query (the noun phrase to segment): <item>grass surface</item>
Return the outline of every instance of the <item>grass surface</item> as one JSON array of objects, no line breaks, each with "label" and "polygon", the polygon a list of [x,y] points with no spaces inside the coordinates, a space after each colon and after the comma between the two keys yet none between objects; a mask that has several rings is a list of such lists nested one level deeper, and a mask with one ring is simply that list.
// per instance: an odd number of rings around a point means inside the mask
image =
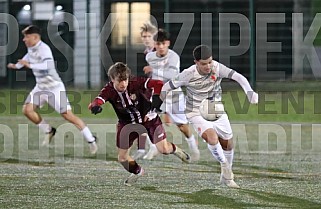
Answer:
[{"label": "grass surface", "polygon": [[[54,141],[49,147],[40,147],[44,135],[21,114],[21,108],[27,92],[23,90],[0,90],[0,97],[0,208],[202,208],[321,208],[320,194],[321,190],[321,124],[318,85],[309,83],[283,87],[273,83],[259,86],[260,105],[249,105],[242,91],[231,89],[223,95],[226,110],[232,123],[235,145],[234,173],[236,181],[242,189],[229,189],[219,184],[220,168],[209,152],[205,143],[199,138],[199,145],[201,152],[201,158],[199,162],[191,164],[183,164],[173,156],[158,156],[151,161],[143,160],[138,161],[145,169],[146,175],[131,187],[124,186],[123,182],[128,174],[117,161],[115,141],[115,114],[109,110],[111,105],[105,105],[103,113],[96,116],[91,115],[87,108],[88,103],[97,95],[98,91],[69,91],[69,96],[74,112],[84,120],[99,139],[99,149],[96,156],[89,155],[89,148],[75,127],[66,122],[49,108],[45,107],[41,111],[45,117],[58,131]],[[188,150],[188,146],[175,126],[166,127],[169,140]]]},{"label": "grass surface", "polygon": [[[218,163],[214,161],[205,144],[199,139],[201,158],[199,162],[191,164],[183,164],[173,156],[157,156],[153,161],[141,160],[137,161],[146,169],[146,175],[131,187],[124,186],[123,181],[129,175],[117,161],[115,142],[115,120],[85,118],[85,120],[99,138],[99,150],[96,156],[89,155],[88,146],[80,136],[78,131],[71,125],[66,123],[60,118],[54,118],[48,119],[58,130],[54,143],[48,148],[39,146],[43,136],[34,125],[30,123],[23,117],[7,117],[2,117],[0,140],[1,167],[0,174],[0,208],[203,208],[320,208],[321,174],[320,164],[321,154],[321,126],[304,123],[299,126],[294,126],[290,123],[269,124],[265,123],[233,123],[236,149],[235,153],[234,170],[236,182],[240,185],[242,189],[229,189],[219,184],[220,169]],[[173,142],[188,150],[186,142],[182,138],[175,126],[166,127],[168,134],[168,140]]]},{"label": "grass surface", "polygon": [[[321,106],[319,105],[321,101],[321,92],[317,91],[320,89],[319,83],[314,85],[307,83],[304,88],[298,84],[291,87],[282,87],[275,84],[266,84],[258,89],[260,101],[258,105],[250,105],[243,91],[237,86],[237,90],[229,89],[225,91],[223,86],[223,102],[231,120],[238,121],[263,121],[282,122],[286,121],[295,123],[298,122],[312,122],[316,123],[321,122]],[[97,96],[98,91],[90,90],[68,90],[68,96],[74,112],[78,116],[86,118],[99,118],[103,119],[108,118],[115,119],[116,117],[109,102],[103,106],[103,113],[93,116],[87,108],[89,103]],[[22,106],[29,91],[23,90],[8,90],[2,89],[0,92],[0,115],[11,116],[22,115],[21,110]],[[56,112],[48,106],[44,106],[39,112],[51,116],[59,116]]]}]

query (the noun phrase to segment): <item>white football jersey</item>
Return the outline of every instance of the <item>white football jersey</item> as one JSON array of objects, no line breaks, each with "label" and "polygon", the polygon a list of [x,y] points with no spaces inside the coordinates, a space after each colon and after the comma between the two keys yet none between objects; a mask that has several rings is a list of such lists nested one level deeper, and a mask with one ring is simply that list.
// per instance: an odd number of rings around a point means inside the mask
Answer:
[{"label": "white football jersey", "polygon": [[180,70],[179,71],[180,65],[180,59],[177,53],[176,53],[172,50],[169,49],[167,55],[163,57],[159,57],[156,55],[156,51],[152,52],[149,52],[146,56],[146,60],[151,68],[153,69],[152,75],[152,79],[161,80],[165,83],[167,82],[179,74]]},{"label": "white football jersey", "polygon": [[[39,88],[44,90],[51,89],[57,86],[62,82],[56,70],[53,57],[51,50],[48,45],[41,41],[39,41],[35,46],[31,47],[28,48],[28,52],[27,53],[22,59],[27,61],[30,63],[30,67],[36,79],[36,82]],[[23,67],[21,64],[17,63],[16,66],[19,69]]]},{"label": "white football jersey", "polygon": [[189,118],[195,115],[199,115],[199,107],[203,99],[210,97],[215,97],[216,101],[221,101],[222,93],[221,85],[222,78],[231,78],[235,71],[229,68],[218,62],[213,61],[213,69],[211,73],[207,75],[200,75],[196,68],[196,65],[192,65],[192,66],[184,70],[179,74],[175,78],[169,82],[170,88],[175,89],[182,86],[186,86],[186,113],[188,118]]}]

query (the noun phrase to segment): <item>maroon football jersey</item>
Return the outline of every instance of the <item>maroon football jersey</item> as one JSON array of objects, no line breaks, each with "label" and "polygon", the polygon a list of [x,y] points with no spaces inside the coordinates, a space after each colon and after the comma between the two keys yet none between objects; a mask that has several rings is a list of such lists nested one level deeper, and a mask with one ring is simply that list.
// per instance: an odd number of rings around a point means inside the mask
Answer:
[{"label": "maroon football jersey", "polygon": [[120,123],[142,123],[146,114],[151,110],[151,103],[150,99],[151,95],[146,89],[148,78],[142,77],[130,77],[127,89],[125,92],[118,92],[113,86],[112,82],[107,83],[105,87],[100,91],[98,98],[105,100],[105,102],[109,101],[112,105],[118,117]]}]

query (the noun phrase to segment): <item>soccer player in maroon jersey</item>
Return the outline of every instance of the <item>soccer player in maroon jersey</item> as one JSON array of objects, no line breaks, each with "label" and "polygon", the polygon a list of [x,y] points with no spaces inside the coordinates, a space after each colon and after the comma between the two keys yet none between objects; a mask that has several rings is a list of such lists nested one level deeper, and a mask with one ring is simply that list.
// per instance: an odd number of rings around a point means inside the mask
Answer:
[{"label": "soccer player in maroon jersey", "polygon": [[[144,174],[144,170],[129,154],[129,149],[133,144],[134,140],[140,137],[143,133],[147,133],[152,141],[156,146],[159,152],[166,155],[173,154],[179,158],[184,162],[189,163],[190,161],[190,155],[172,143],[166,140],[166,134],[161,121],[158,115],[154,110],[159,110],[162,103],[159,95],[164,82],[143,77],[132,77],[130,74],[130,70],[124,63],[118,62],[111,66],[108,71],[108,75],[111,81],[106,84],[99,94],[88,107],[94,115],[102,111],[102,106],[106,101],[110,102],[114,109],[119,120],[117,126],[117,135],[116,144],[118,148],[118,160],[121,164],[131,175],[126,179],[124,183],[129,186],[133,183],[137,181],[138,178]],[[149,89],[154,89],[154,93],[152,102],[150,102],[150,96],[146,96],[146,91]]]}]

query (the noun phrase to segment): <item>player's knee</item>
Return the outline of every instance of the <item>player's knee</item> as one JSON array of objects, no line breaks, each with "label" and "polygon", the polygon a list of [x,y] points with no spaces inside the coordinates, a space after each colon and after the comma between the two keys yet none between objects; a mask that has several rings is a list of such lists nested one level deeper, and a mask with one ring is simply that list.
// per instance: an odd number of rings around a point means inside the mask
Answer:
[{"label": "player's knee", "polygon": [[186,124],[178,124],[177,126],[181,132],[184,132],[186,128]]},{"label": "player's knee", "polygon": [[67,111],[63,113],[61,113],[61,114],[64,119],[68,121],[73,123],[76,119],[76,117],[71,111]]},{"label": "player's knee", "polygon": [[172,153],[173,149],[172,151],[172,146],[169,146],[169,143],[165,144],[155,145],[157,146],[157,150],[162,154],[168,155],[168,154]]},{"label": "player's knee", "polygon": [[22,113],[27,116],[28,115],[34,111],[33,108],[33,106],[28,104],[24,105],[23,105],[22,109]]}]

